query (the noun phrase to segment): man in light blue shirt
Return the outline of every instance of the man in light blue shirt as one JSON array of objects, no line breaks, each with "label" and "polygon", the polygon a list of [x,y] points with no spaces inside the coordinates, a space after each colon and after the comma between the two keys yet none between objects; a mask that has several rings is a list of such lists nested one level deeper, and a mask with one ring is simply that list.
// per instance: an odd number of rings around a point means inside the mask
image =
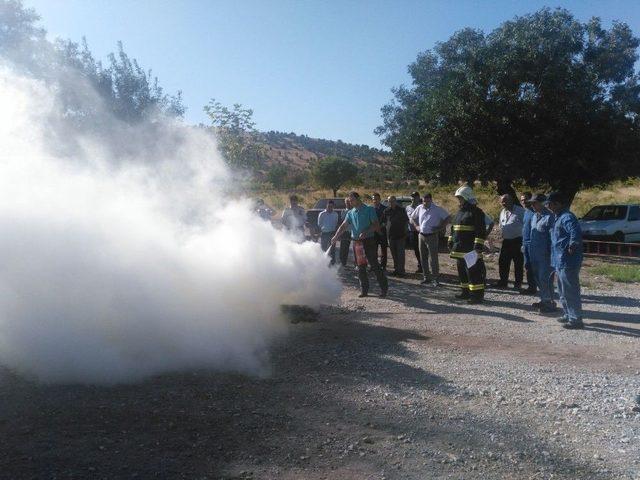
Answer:
[{"label": "man in light blue shirt", "polygon": [[446,210],[433,202],[431,193],[426,193],[423,198],[423,203],[415,208],[410,218],[411,223],[414,225],[419,234],[419,250],[421,258],[421,263],[423,271],[423,279],[422,284],[427,284],[430,280],[433,287],[439,286],[439,260],[438,253],[440,232],[444,231],[449,220],[450,216]]},{"label": "man in light blue shirt", "polygon": [[325,252],[329,249],[329,255],[331,259],[331,265],[335,264],[335,244],[331,244],[331,240],[335,234],[338,225],[339,217],[338,213],[334,209],[334,201],[329,199],[326,209],[321,212],[320,213],[317,220],[317,224],[320,230],[320,242],[322,250]]},{"label": "man in light blue shirt", "polygon": [[[361,290],[360,298],[368,296],[369,282],[367,271],[367,262],[375,274],[381,289],[380,297],[385,297],[388,289],[388,283],[386,275],[384,271],[379,264],[377,256],[377,245],[373,234],[380,231],[380,226],[375,209],[362,203],[358,192],[350,192],[349,197],[353,208],[347,212],[346,217],[331,240],[334,245],[339,239],[341,235],[345,230],[350,229],[358,266],[358,273]],[[361,247],[367,260],[363,262],[357,260],[359,256],[358,251]]]},{"label": "man in light blue shirt", "polygon": [[560,321],[565,329],[584,329],[582,317],[581,300],[579,276],[583,258],[582,232],[578,221],[575,215],[569,211],[568,202],[561,192],[552,192],[548,197],[547,204],[549,209],[554,213],[556,218],[551,234],[551,260],[555,273],[564,314]]}]

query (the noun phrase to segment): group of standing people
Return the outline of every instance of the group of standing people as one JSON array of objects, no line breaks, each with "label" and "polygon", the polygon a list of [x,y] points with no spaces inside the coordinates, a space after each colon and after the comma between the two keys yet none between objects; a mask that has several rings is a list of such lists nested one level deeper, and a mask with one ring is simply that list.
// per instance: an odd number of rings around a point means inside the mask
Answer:
[{"label": "group of standing people", "polygon": [[[583,258],[582,232],[576,216],[569,211],[567,198],[560,192],[550,193],[548,197],[541,193],[534,195],[526,191],[520,199],[524,206],[517,205],[511,195],[502,195],[501,200],[502,208],[499,221],[503,237],[503,241],[499,259],[499,281],[492,286],[499,288],[507,288],[511,263],[514,263],[514,289],[523,294],[538,294],[541,301],[533,303],[532,307],[543,313],[553,313],[558,309],[554,299],[554,279],[557,286],[559,298],[564,315],[558,320],[568,329],[583,329],[579,276]],[[524,271],[526,269],[528,289],[521,289]]]},{"label": "group of standing people", "polygon": [[[411,193],[412,203],[403,208],[394,196],[389,196],[384,206],[378,193],[371,195],[372,206],[366,205],[357,192],[351,192],[345,200],[346,208],[343,216],[337,212],[332,200],[318,216],[321,246],[335,264],[335,244],[340,242],[339,259],[343,267],[347,265],[350,245],[353,249],[362,297],[368,296],[370,287],[367,266],[376,278],[383,298],[388,293],[387,264],[387,249],[391,253],[394,269],[389,276],[405,277],[405,251],[407,243],[415,253],[423,284],[439,287],[439,245],[441,236],[450,224],[447,245],[450,257],[456,260],[460,289],[456,297],[472,304],[483,303],[486,281],[486,269],[483,258],[486,240],[494,225],[493,219],[481,210],[471,187],[464,186],[457,189],[458,210],[453,216],[434,202],[431,194]],[[558,191],[548,195],[526,193],[520,197],[523,207],[508,194],[500,197],[502,208],[498,221],[503,239],[499,257],[499,281],[491,286],[500,289],[507,288],[512,262],[514,266],[514,289],[523,294],[538,294],[541,299],[531,306],[544,314],[558,310],[554,298],[554,279],[564,315],[559,320],[568,329],[583,328],[580,293],[579,274],[582,263],[582,236],[577,218],[569,211],[567,199]],[[298,204],[296,196],[292,196],[282,216],[283,225],[290,230],[304,230],[305,212]],[[522,289],[525,269],[528,288]]]}]

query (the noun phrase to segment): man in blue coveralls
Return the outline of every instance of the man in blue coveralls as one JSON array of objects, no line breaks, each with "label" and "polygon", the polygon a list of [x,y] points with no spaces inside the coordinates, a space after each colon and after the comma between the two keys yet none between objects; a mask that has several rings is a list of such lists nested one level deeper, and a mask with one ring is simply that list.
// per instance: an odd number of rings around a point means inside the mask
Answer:
[{"label": "man in blue coveralls", "polygon": [[556,311],[556,305],[553,299],[553,288],[551,258],[551,233],[554,223],[554,215],[543,205],[547,198],[542,194],[535,194],[530,200],[533,213],[529,220],[528,249],[528,261],[531,269],[536,278],[536,282],[539,288],[540,302],[534,303],[533,308],[537,309],[542,313],[548,313]]},{"label": "man in blue coveralls", "polygon": [[575,215],[569,211],[567,198],[560,192],[551,192],[547,200],[548,208],[555,214],[556,219],[551,234],[551,257],[557,281],[560,298],[564,313],[563,317],[559,319],[565,329],[583,329],[579,276],[583,258],[583,248],[581,228]]},{"label": "man in blue coveralls", "polygon": [[523,225],[522,240],[523,244],[522,248],[522,252],[524,256],[524,265],[526,273],[528,288],[520,291],[521,294],[530,295],[535,295],[537,290],[536,275],[531,264],[531,261],[529,253],[531,234],[531,220],[534,215],[534,211],[531,204],[532,192],[524,192],[520,198],[522,204],[525,208],[525,212],[523,218]]},{"label": "man in blue coveralls", "polygon": [[[386,297],[388,288],[388,281],[386,275],[379,262],[377,256],[377,244],[373,234],[380,231],[380,226],[376,212],[374,208],[366,205],[362,202],[357,192],[349,192],[349,198],[353,208],[347,212],[344,222],[340,226],[331,241],[334,245],[346,229],[350,229],[351,233],[351,238],[354,244],[361,241],[367,261],[375,275],[380,286],[381,290],[380,297]],[[358,262],[358,274],[361,290],[360,298],[368,296],[369,282],[366,263],[363,265]]]}]

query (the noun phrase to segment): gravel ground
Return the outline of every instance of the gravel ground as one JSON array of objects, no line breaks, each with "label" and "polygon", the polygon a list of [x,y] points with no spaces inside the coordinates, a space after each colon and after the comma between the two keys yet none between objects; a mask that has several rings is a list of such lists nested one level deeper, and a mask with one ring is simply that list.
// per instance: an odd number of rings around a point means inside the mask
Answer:
[{"label": "gravel ground", "polygon": [[[540,316],[527,306],[535,300],[512,291],[488,291],[487,303],[478,307],[451,300],[455,292],[452,262],[442,255],[445,284],[438,288],[420,286],[418,276],[391,281],[389,297],[358,299],[354,269],[348,268],[341,273],[346,288],[337,306],[323,308],[317,322],[291,324],[291,333],[271,349],[271,373],[260,378],[206,371],[161,376],[140,384],[110,388],[82,386],[37,386],[0,369],[0,479],[123,478],[203,479],[208,478],[255,479],[640,479],[640,405],[635,398],[640,392],[640,286],[617,286],[587,278],[595,287],[584,292],[586,330],[565,332],[552,316]],[[489,276],[495,272],[495,259],[488,260]]]}]

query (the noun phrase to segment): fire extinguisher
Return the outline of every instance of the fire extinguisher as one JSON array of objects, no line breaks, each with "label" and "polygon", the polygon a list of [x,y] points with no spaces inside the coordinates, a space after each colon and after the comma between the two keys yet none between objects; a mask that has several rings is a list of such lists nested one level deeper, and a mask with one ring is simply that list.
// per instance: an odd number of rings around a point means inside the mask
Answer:
[{"label": "fire extinguisher", "polygon": [[357,266],[367,266],[367,261],[363,241],[359,240],[355,240],[353,243],[354,254],[356,261]]}]

